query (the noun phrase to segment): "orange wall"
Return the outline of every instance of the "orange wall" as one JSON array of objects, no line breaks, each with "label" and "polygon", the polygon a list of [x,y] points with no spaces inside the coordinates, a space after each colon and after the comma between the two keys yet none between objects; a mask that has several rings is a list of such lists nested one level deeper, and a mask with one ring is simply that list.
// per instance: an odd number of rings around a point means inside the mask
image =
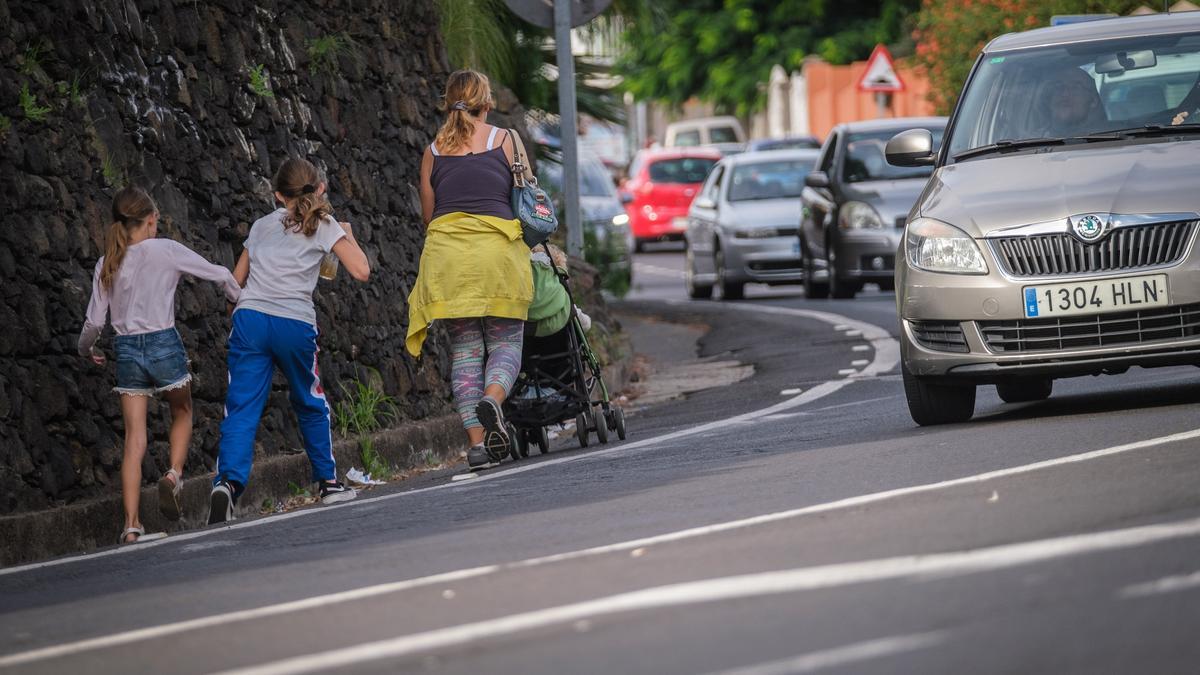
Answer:
[{"label": "orange wall", "polygon": [[[856,62],[843,66],[832,65],[818,60],[805,62],[803,72],[807,82],[810,130],[815,135],[823,139],[835,124],[844,122],[874,119],[878,117],[877,106],[873,94],[858,91],[857,84],[866,69],[867,61]],[[927,80],[900,60],[895,68],[906,87],[905,91],[893,94],[888,117],[926,116],[934,114],[934,108],[926,99],[929,89]]]}]

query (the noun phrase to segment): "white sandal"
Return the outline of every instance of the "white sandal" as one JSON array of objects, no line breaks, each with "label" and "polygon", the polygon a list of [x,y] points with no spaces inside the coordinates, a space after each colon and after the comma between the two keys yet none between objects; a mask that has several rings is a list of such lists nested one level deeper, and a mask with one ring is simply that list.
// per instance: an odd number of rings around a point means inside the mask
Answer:
[{"label": "white sandal", "polygon": [[[118,543],[121,545],[130,545],[138,543],[145,534],[144,527],[127,527],[119,537]],[[126,541],[126,538],[131,534],[135,535],[137,537],[132,541]]]},{"label": "white sandal", "polygon": [[171,521],[176,521],[180,519],[182,510],[179,498],[182,490],[182,478],[180,473],[172,468],[158,481],[159,508],[164,517]]}]

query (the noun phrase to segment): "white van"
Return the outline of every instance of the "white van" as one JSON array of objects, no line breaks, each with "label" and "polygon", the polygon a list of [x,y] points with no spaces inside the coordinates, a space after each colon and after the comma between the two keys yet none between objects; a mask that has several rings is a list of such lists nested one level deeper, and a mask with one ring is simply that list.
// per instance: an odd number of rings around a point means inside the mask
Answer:
[{"label": "white van", "polygon": [[669,124],[666,129],[664,147],[723,146],[731,149],[745,143],[746,135],[740,122],[734,116],[719,116],[679,121]]}]

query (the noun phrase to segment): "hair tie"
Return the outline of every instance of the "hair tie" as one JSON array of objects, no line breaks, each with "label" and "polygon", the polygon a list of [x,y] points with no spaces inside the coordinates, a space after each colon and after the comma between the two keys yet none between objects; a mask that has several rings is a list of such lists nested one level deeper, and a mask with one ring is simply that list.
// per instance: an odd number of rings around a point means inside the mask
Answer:
[{"label": "hair tie", "polygon": [[301,194],[310,194],[315,192],[315,187],[311,184],[306,184],[300,189]]},{"label": "hair tie", "polygon": [[459,100],[452,105],[452,109],[457,110],[464,111],[468,111],[468,107],[465,101]]}]

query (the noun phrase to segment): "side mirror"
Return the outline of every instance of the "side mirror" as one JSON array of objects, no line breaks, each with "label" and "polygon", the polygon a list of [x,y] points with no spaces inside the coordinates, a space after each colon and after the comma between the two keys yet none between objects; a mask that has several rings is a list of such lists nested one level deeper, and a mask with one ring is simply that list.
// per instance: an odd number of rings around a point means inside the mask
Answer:
[{"label": "side mirror", "polygon": [[705,196],[699,196],[694,201],[694,205],[698,208],[712,210],[716,208],[716,203],[712,198]]},{"label": "side mirror", "polygon": [[831,182],[828,175],[825,171],[818,170],[810,173],[805,176],[804,182],[806,186],[819,189],[827,189],[831,187]]},{"label": "side mirror", "polygon": [[911,167],[932,166],[936,160],[931,132],[925,129],[911,129],[898,134],[888,141],[885,147],[885,155],[888,163],[900,167]]}]

